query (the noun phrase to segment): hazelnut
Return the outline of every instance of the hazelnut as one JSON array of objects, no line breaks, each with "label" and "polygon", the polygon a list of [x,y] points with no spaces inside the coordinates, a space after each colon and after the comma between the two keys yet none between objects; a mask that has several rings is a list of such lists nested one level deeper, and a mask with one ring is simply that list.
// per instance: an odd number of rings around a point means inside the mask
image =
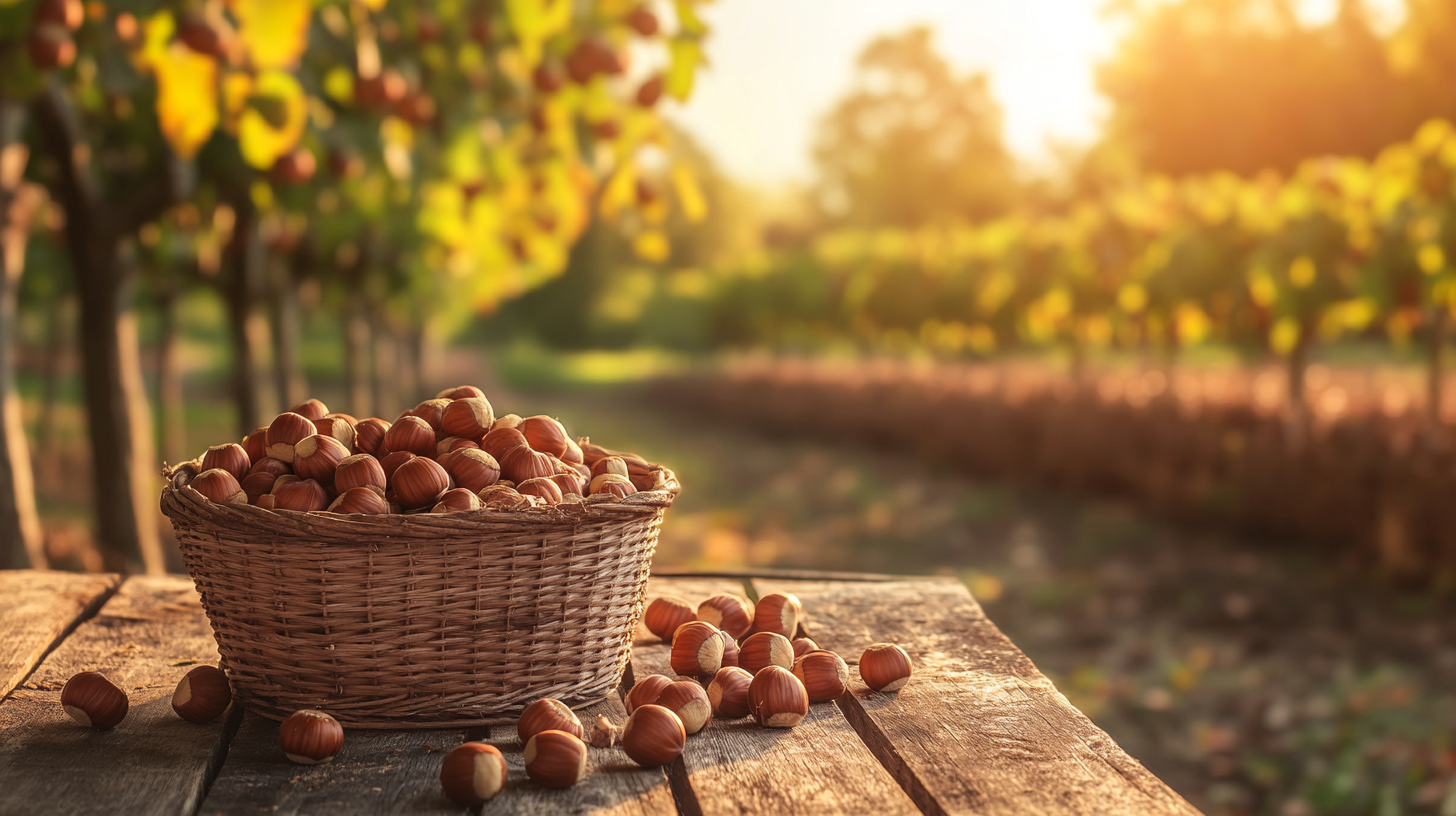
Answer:
[{"label": "hazelnut", "polygon": [[255,505],[259,496],[269,493],[272,489],[277,478],[274,474],[264,472],[255,472],[250,474],[241,480],[240,487],[245,493],[248,503]]},{"label": "hazelnut", "polygon": [[590,744],[594,747],[606,749],[612,747],[617,743],[620,729],[603,715],[599,715],[594,724],[590,737]]},{"label": "hazelnut", "polygon": [[478,494],[484,508],[490,510],[514,510],[530,506],[529,500],[519,494],[514,488],[500,484],[496,484],[481,490]]},{"label": "hazelnut", "polygon": [[370,454],[361,453],[347,457],[338,463],[334,476],[334,488],[341,493],[355,487],[367,487],[377,489],[382,495],[387,487],[387,478],[379,461]]},{"label": "hazelnut", "polygon": [[500,427],[500,420],[483,439],[481,445],[482,449],[489,453],[499,461],[510,450],[517,447],[529,448],[527,441],[520,431],[509,427]]},{"label": "hazelnut", "polygon": [[[495,457],[500,465],[502,475],[518,484],[534,478],[548,478],[557,472],[554,463],[554,459],[549,455],[537,452],[526,446],[518,446],[508,450],[500,456]],[[485,452],[490,453],[489,447]]]},{"label": "hazelnut", "polygon": [[441,784],[447,796],[456,803],[470,807],[478,806],[491,799],[502,790],[507,774],[506,762],[500,751],[494,746],[478,742],[468,742],[451,750],[444,759],[440,774]]},{"label": "hazelnut", "polygon": [[810,652],[820,650],[820,648],[812,639],[805,637],[801,637],[791,641],[794,653],[795,660]]},{"label": "hazelnut", "polygon": [[437,398],[424,401],[406,413],[424,420],[431,428],[437,434],[443,431],[442,419],[445,408],[453,402],[449,399]]},{"label": "hazelnut", "polygon": [[381,491],[371,487],[352,487],[340,494],[327,508],[329,512],[344,514],[384,515],[390,513],[390,508]]},{"label": "hazelnut", "polygon": [[[583,465],[584,454],[578,443],[568,438],[566,441],[566,449],[560,456],[562,461],[576,465]],[[589,468],[585,468],[587,472],[583,475],[590,477]]]},{"label": "hazelnut", "polygon": [[860,676],[871,689],[880,692],[896,692],[905,685],[912,673],[912,665],[908,654],[898,646],[886,643],[877,643],[868,647],[862,655],[859,665]]},{"label": "hazelnut", "polygon": [[811,702],[827,702],[838,698],[847,691],[849,679],[848,668],[843,659],[835,652],[824,650],[814,650],[796,659],[792,671],[804,685]]},{"label": "hazelnut", "polygon": [[568,436],[565,429],[560,422],[550,416],[539,415],[526,418],[521,422],[519,429],[532,449],[560,458],[567,448]]},{"label": "hazelnut", "polygon": [[256,429],[248,434],[241,443],[251,462],[256,463],[267,456],[267,445],[266,440],[267,426]]},{"label": "hazelnut", "polygon": [[546,698],[534,702],[525,708],[518,721],[518,734],[520,741],[524,744],[537,734],[549,730],[563,731],[579,738],[584,736],[584,729],[577,716],[568,706],[556,699]]},{"label": "hazelnut", "polygon": [[706,692],[700,684],[692,680],[684,680],[672,683],[663,689],[653,704],[673,711],[680,719],[687,734],[692,735],[705,727],[712,721],[712,707]]},{"label": "hazelnut", "polygon": [[355,427],[355,448],[360,451],[377,457],[389,451],[382,449],[383,441],[386,434],[391,427],[391,423],[378,418],[368,418],[359,422]]},{"label": "hazelnut", "polygon": [[349,449],[335,438],[315,433],[296,444],[293,465],[296,474],[304,479],[311,479],[327,487],[333,486],[335,478],[335,471],[339,464],[350,455]]},{"label": "hazelnut", "polygon": [[441,424],[443,431],[449,435],[469,439],[480,439],[492,428],[494,417],[491,405],[484,397],[468,397],[450,402],[443,410]]},{"label": "hazelnut", "polygon": [[500,467],[494,457],[482,450],[470,448],[450,452],[448,461],[439,461],[459,487],[467,489],[475,493],[497,482],[500,476]]},{"label": "hazelnut", "polygon": [[326,405],[317,399],[309,399],[290,409],[290,412],[303,416],[310,420],[314,420],[323,418],[329,414]]},{"label": "hazelnut", "polygon": [[286,485],[301,482],[301,478],[293,474],[287,474],[277,477],[269,494],[275,495],[280,488]]},{"label": "hazelnut", "polygon": [[589,438],[583,437],[578,444],[583,452],[583,461],[590,466],[603,458],[616,455],[604,447],[590,443]]},{"label": "hazelnut", "polygon": [[521,482],[516,489],[519,494],[538,497],[548,504],[560,504],[564,497],[560,489],[550,478],[532,478]]},{"label": "hazelnut", "polygon": [[790,671],[778,666],[769,666],[754,676],[748,691],[751,712],[760,725],[767,727],[794,727],[807,715],[809,702],[806,689],[801,681]]},{"label": "hazelnut", "polygon": [[738,643],[729,632],[719,630],[719,636],[724,644],[724,651],[721,666],[728,667],[735,667],[739,666],[740,648]]},{"label": "hazelnut", "polygon": [[706,689],[710,704],[715,715],[724,719],[738,719],[749,715],[750,711],[748,691],[754,675],[738,667],[722,667]]},{"label": "hazelnut", "polygon": [[340,752],[343,746],[344,734],[342,727],[336,719],[322,711],[306,709],[297,711],[285,718],[279,726],[279,742],[287,758],[296,763],[309,765],[327,762]]},{"label": "hazelnut", "polygon": [[255,460],[248,474],[266,473],[276,477],[294,474],[291,465],[276,459],[266,457],[259,460]]},{"label": "hazelnut", "polygon": [[344,417],[339,415],[331,415],[313,421],[318,434],[336,439],[347,451],[352,451],[355,445],[356,433],[355,426]]},{"label": "hazelnut", "polygon": [[771,632],[790,638],[795,638],[802,613],[802,608],[798,598],[792,594],[772,593],[760,598],[755,608],[753,629],[758,632]]},{"label": "hazelnut", "polygon": [[607,474],[614,474],[626,478],[630,475],[623,459],[618,456],[605,456],[595,461],[590,467],[591,476],[595,477]]},{"label": "hazelnut", "polygon": [[696,610],[698,619],[708,622],[727,632],[735,638],[743,637],[752,630],[753,610],[745,598],[726,593],[713,596],[701,603]]},{"label": "hazelnut", "polygon": [[580,496],[584,495],[586,489],[583,480],[576,474],[557,473],[550,477],[548,477],[550,481],[554,482],[563,495],[572,494]]},{"label": "hazelnut", "polygon": [[645,767],[654,767],[671,763],[681,755],[686,742],[686,729],[678,716],[665,707],[649,704],[640,707],[631,713],[623,729],[621,739],[623,750],[634,762]]},{"label": "hazelnut", "polygon": [[469,385],[462,385],[443,390],[436,395],[436,399],[459,400],[474,398],[479,398],[484,399],[485,395],[483,391],[477,387]]},{"label": "hazelnut", "polygon": [[789,670],[793,665],[793,649],[789,640],[783,636],[772,632],[758,632],[745,639],[740,647],[738,666],[755,675],[768,666],[776,666]]},{"label": "hazelnut", "polygon": [[247,475],[251,468],[252,461],[243,446],[235,443],[231,443],[223,445],[209,447],[202,457],[201,470],[221,469],[229,473],[236,479],[241,480]]},{"label": "hazelnut", "polygon": [[532,736],[526,743],[524,757],[527,773],[531,780],[546,787],[561,788],[570,787],[583,779],[586,772],[587,748],[583,741],[575,735],[557,730],[546,730]]},{"label": "hazelnut", "polygon": [[482,504],[478,496],[467,488],[453,488],[443,493],[431,510],[430,513],[443,514],[478,510],[482,508]]},{"label": "hazelnut", "polygon": [[499,429],[517,429],[523,420],[519,415],[511,413],[498,417],[492,426],[492,430]]},{"label": "hazelnut", "polygon": [[214,720],[228,708],[232,697],[227,677],[218,667],[203,665],[190,670],[178,684],[172,697],[172,708],[182,719],[195,723],[204,723]]},{"label": "hazelnut", "polygon": [[654,599],[648,606],[644,615],[644,623],[649,631],[666,641],[670,641],[680,625],[698,619],[695,610],[687,601],[676,597],[664,596]]},{"label": "hazelnut", "polygon": [[314,435],[317,431],[311,420],[296,413],[286,412],[277,416],[268,427],[265,436],[267,456],[292,465],[294,456],[294,446],[309,436]]},{"label": "hazelnut", "polygon": [[406,451],[421,457],[434,456],[436,439],[435,432],[425,420],[413,415],[405,415],[394,423],[386,433],[383,440],[383,449],[390,453]]},{"label": "hazelnut", "polygon": [[614,474],[601,474],[591,479],[589,491],[591,495],[606,494],[620,499],[638,492],[636,488],[628,478]]},{"label": "hazelnut", "polygon": [[637,681],[625,697],[624,703],[629,714],[642,705],[653,704],[664,689],[673,682],[670,678],[659,674],[654,674]]},{"label": "hazelnut", "polygon": [[[417,456],[399,466],[390,479],[390,485],[404,507],[410,509],[432,506],[446,490],[450,488],[449,477],[445,470],[433,460]],[[398,428],[403,423],[399,423],[394,427]]]},{"label": "hazelnut", "polygon": [[415,454],[406,451],[391,452],[379,460],[381,468],[386,478],[386,482],[393,478],[394,472],[404,463],[416,458]]},{"label": "hazelnut", "polygon": [[259,496],[253,503],[253,504],[261,509],[268,510],[275,510],[277,507],[275,496],[270,493]]},{"label": "hazelnut", "polygon": [[61,703],[67,714],[80,724],[102,730],[110,729],[120,723],[128,713],[129,703],[126,693],[99,672],[87,671],[78,674],[69,679],[61,691]]},{"label": "hazelnut", "polygon": [[203,472],[192,479],[187,484],[212,501],[219,504],[246,504],[248,500],[247,495],[232,474],[222,469],[211,469]]},{"label": "hazelnut", "polygon": [[700,621],[689,621],[678,628],[673,635],[670,662],[674,671],[680,675],[691,677],[713,676],[721,666],[723,642],[717,635],[718,630],[710,624]]},{"label": "hazelnut", "polygon": [[340,419],[346,422],[352,428],[356,427],[360,421],[356,417],[342,412],[331,412],[324,417],[324,419]]},{"label": "hazelnut", "polygon": [[457,437],[448,437],[441,440],[436,443],[436,460],[440,461],[442,457],[452,452],[463,449],[479,449],[479,445],[474,440]]},{"label": "hazelnut", "polygon": [[281,484],[276,483],[272,493],[276,505],[275,509],[308,512],[324,510],[330,504],[327,490],[315,480],[299,480],[295,477],[280,477],[279,483],[286,479],[295,479],[296,481]]}]

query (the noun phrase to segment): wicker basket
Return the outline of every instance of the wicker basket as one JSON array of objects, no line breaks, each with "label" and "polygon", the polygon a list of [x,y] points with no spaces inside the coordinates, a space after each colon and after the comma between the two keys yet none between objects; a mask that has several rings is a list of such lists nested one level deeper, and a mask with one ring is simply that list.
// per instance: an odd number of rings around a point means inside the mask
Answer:
[{"label": "wicker basket", "polygon": [[370,516],[264,510],[251,505],[216,505],[186,485],[199,469],[194,461],[173,469],[160,499],[213,628],[235,695],[247,709],[277,720],[300,708],[323,707],[346,726],[360,728],[417,728],[469,726],[513,721],[524,706],[541,697],[554,697],[574,707],[598,702],[616,687],[627,664],[661,522],[679,487],[672,471],[659,467],[655,489],[619,499],[596,495],[585,502],[507,512]]}]

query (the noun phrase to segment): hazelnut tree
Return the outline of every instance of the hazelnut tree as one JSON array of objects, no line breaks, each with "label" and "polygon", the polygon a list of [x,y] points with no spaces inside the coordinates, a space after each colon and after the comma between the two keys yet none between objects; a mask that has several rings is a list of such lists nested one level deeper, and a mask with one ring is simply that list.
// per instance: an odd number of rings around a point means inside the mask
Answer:
[{"label": "hazelnut tree", "polygon": [[[375,0],[208,0],[179,3],[0,0],[0,215],[0,235],[22,248],[27,217],[20,179],[36,184],[63,214],[67,253],[77,285],[97,539],[110,567],[158,571],[165,561],[157,541],[150,411],[141,382],[133,291],[159,231],[183,235],[197,259],[177,266],[220,286],[228,304],[239,427],[247,430],[261,415],[248,326],[267,287],[286,301],[301,259],[327,284],[347,317],[351,397],[362,396],[363,313],[371,310],[419,325],[492,307],[560,273],[571,245],[596,213],[631,232],[641,256],[665,255],[664,204],[644,205],[634,195],[638,180],[655,174],[672,179],[686,210],[700,206],[690,178],[670,160],[656,108],[663,96],[688,97],[706,33],[691,0],[644,4],[636,0],[457,0],[436,3]],[[24,471],[25,445],[18,420],[5,426],[0,456],[0,524],[34,531],[34,512]],[[0,356],[8,361],[13,334],[13,299],[0,298]],[[21,561],[19,542],[34,540],[0,528],[7,561]],[[0,253],[8,293],[21,273],[18,253]],[[8,363],[0,368],[0,397],[15,404]],[[275,325],[275,345],[286,345],[289,328]]]}]

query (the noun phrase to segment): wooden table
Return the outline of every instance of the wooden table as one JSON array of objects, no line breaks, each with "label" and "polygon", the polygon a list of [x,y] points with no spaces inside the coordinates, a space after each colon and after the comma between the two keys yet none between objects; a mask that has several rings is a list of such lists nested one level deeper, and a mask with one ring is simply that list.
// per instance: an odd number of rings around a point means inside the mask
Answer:
[{"label": "wooden table", "polygon": [[[950,579],[888,579],[865,576],[781,573],[769,576],[655,574],[648,592],[699,600],[720,591],[743,593],[794,592],[804,601],[807,634],[850,661],[854,691],[834,703],[815,705],[803,723],[793,730],[761,729],[747,721],[717,722],[690,740],[682,757],[668,768],[639,769],[619,749],[591,750],[591,775],[574,789],[546,790],[527,782],[514,727],[398,732],[349,732],[343,752],[328,765],[300,766],[287,761],[276,744],[277,724],[236,707],[211,725],[189,725],[169,710],[173,687],[190,666],[217,663],[218,653],[190,580],[13,570],[0,575],[0,814],[84,813],[145,814],[465,813],[442,794],[437,777],[444,752],[467,740],[497,744],[511,767],[507,790],[483,808],[484,813],[725,814],[1103,813],[1193,814],[1198,812],[1130,757],[1074,707],[990,621],[960,583]],[[129,693],[132,709],[113,731],[96,732],[73,723],[59,706],[60,689],[70,676],[84,670],[102,670]],[[882,640],[901,643],[915,660],[915,676],[899,694],[878,695],[861,684],[853,666],[865,645]],[[669,672],[666,645],[643,630],[638,636],[628,677]],[[579,713],[588,725],[600,713],[620,723],[626,716],[619,695]]]}]

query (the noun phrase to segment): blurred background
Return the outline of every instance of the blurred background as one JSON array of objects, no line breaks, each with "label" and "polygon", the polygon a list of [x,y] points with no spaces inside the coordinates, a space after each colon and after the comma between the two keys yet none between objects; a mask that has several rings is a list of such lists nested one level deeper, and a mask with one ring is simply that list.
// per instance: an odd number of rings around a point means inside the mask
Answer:
[{"label": "blurred background", "polygon": [[0,0],[0,566],[180,571],[167,522],[156,510],[161,468],[243,435],[309,395],[351,415],[391,418],[448,385],[480,384],[499,413],[556,415],[576,435],[674,467],[686,488],[664,527],[656,565],[714,570],[784,567],[956,575],[1070,700],[1196,806],[1214,814],[1456,814],[1456,405],[1445,363],[1456,296],[1456,5],[1446,0],[842,0],[826,2],[543,0],[135,2]]}]

